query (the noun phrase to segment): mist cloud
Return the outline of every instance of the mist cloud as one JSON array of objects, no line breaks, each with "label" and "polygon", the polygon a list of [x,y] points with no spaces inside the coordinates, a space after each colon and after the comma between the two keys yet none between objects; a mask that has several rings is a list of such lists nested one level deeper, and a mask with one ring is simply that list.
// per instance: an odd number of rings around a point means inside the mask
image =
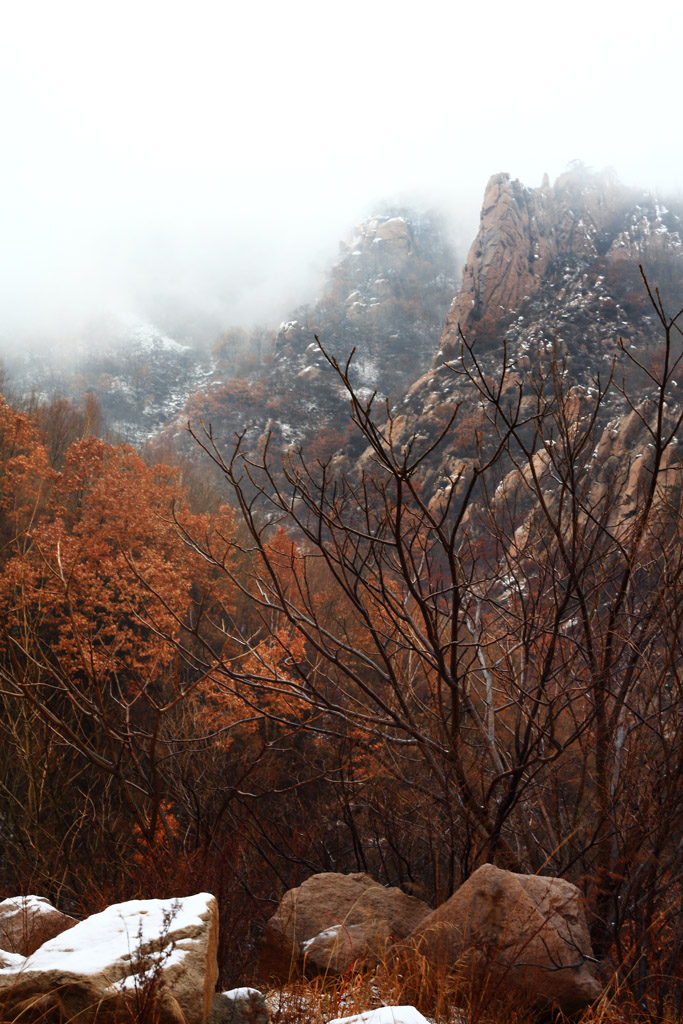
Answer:
[{"label": "mist cloud", "polygon": [[[556,10],[540,3],[490,4],[478,13],[430,2],[404,9],[384,1],[329,10],[306,0],[234,10],[223,3],[163,4],[157,0],[113,5],[25,0],[8,13],[0,47],[0,88],[7,101],[0,112],[0,131],[5,152],[0,207],[0,335],[6,347],[28,338],[52,342],[103,311],[201,316],[219,324],[271,321],[312,296],[326,265],[334,259],[338,241],[381,200],[408,199],[449,209],[465,247],[476,228],[481,197],[489,175],[502,169],[535,186],[547,170],[553,178],[575,157],[594,167],[613,166],[624,182],[665,190],[680,190],[680,142],[676,135],[677,70],[643,36],[642,11],[614,16],[584,2]],[[683,17],[656,3],[648,9],[649,22],[673,39]]]}]

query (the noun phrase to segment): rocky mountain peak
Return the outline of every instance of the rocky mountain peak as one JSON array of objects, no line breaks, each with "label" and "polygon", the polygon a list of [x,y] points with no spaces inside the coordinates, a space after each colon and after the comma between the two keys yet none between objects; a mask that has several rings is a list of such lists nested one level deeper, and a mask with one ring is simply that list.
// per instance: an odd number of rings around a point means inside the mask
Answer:
[{"label": "rocky mountain peak", "polygon": [[622,186],[610,173],[592,174],[579,166],[565,173],[551,187],[546,176],[541,188],[529,188],[504,173],[491,176],[485,191],[478,232],[464,267],[462,286],[449,311],[438,360],[452,358],[459,346],[458,327],[468,334],[489,334],[493,325],[518,310],[555,279],[566,281],[567,273],[590,270],[604,257],[604,266],[627,257],[640,261],[659,257],[662,247],[674,251],[681,243],[678,220],[652,198]]},{"label": "rocky mountain peak", "polygon": [[[609,174],[594,175],[577,166],[550,185],[546,179],[540,188],[529,188],[505,174],[495,174],[486,186],[479,230],[463,272],[463,283],[450,308],[439,347],[430,370],[417,380],[394,408],[391,431],[398,446],[411,445],[414,452],[431,451],[419,468],[422,491],[438,502],[476,453],[477,430],[484,437],[488,428],[461,364],[461,334],[474,349],[481,371],[494,380],[501,372],[503,350],[506,354],[506,384],[512,401],[519,387],[534,389],[530,379],[554,365],[562,376],[568,416],[574,401],[578,421],[590,406],[598,379],[627,375],[632,402],[645,410],[651,388],[647,368],[656,365],[661,346],[661,326],[643,284],[641,266],[671,316],[683,303],[683,209],[670,208],[654,196],[624,187]],[[647,437],[630,438],[630,404],[613,388],[602,406],[599,427],[607,437],[593,468],[598,479],[598,464],[634,451],[641,456],[635,475],[646,465]],[[459,413],[448,442],[432,453],[430,447],[457,407]]]}]

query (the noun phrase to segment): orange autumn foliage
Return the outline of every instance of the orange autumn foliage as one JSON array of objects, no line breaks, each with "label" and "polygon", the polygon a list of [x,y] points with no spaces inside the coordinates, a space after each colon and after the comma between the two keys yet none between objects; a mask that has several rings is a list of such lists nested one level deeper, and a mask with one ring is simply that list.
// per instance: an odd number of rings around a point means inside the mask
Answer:
[{"label": "orange autumn foliage", "polygon": [[111,445],[92,437],[75,442],[67,451],[63,472],[53,475],[53,485],[48,500],[25,534],[24,544],[7,561],[0,586],[0,605],[10,630],[39,632],[49,638],[51,651],[74,669],[125,679],[126,687],[168,667],[175,656],[162,634],[179,635],[179,619],[190,602],[193,573],[197,568],[170,520],[169,509],[179,495],[172,469],[146,466],[131,448]]},{"label": "orange autumn foliage", "polygon": [[0,394],[0,550],[4,550],[5,545],[19,539],[35,518],[55,476],[49,465],[47,449],[42,441],[39,430],[28,415],[15,411]]}]

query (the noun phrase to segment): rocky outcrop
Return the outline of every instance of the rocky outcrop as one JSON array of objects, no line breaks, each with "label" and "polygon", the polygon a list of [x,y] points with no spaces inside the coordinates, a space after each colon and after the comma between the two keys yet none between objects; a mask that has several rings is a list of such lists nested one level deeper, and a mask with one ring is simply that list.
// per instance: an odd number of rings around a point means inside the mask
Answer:
[{"label": "rocky outcrop", "polygon": [[407,948],[418,951],[428,962],[460,974],[472,984],[482,986],[493,992],[492,986],[512,986],[541,1009],[558,1009],[569,1015],[600,998],[602,987],[595,977],[591,944],[580,894],[576,887],[563,879],[515,874],[487,864],[481,867],[411,935]]},{"label": "rocky outcrop", "polygon": [[260,951],[260,973],[264,980],[278,979],[284,981],[297,974],[341,974],[355,962],[367,962],[377,958],[388,944],[406,936],[432,913],[427,905],[395,888],[386,888],[362,873],[351,874],[323,873],[311,877],[299,887],[288,891],[265,928]]},{"label": "rocky outcrop", "polygon": [[[534,383],[555,364],[562,385],[572,385],[574,404],[590,417],[597,376],[604,382],[613,370],[619,384],[624,381],[635,404],[646,399],[650,384],[641,367],[649,367],[662,343],[661,326],[648,299],[639,268],[642,264],[653,285],[658,285],[665,307],[673,314],[680,306],[683,293],[683,209],[669,209],[653,196],[626,188],[606,175],[591,175],[579,167],[539,189],[529,188],[503,174],[494,175],[486,189],[478,235],[469,253],[461,287],[451,307],[431,369],[416,380],[393,409],[392,438],[397,453],[409,449],[417,460],[427,451],[419,471],[420,492],[437,507],[450,498],[461,467],[477,459],[477,436],[486,439],[492,432],[481,397],[463,369],[460,330],[474,350],[483,379],[499,381],[504,349],[507,364],[502,400],[514,403],[521,385],[527,404],[522,415],[533,415]],[[603,402],[595,430],[616,432],[632,410],[614,387]],[[435,450],[430,449],[456,407],[459,412],[445,442]],[[355,464],[366,466],[363,456],[355,453]],[[499,467],[504,475],[511,468],[502,461]],[[648,444],[641,429],[639,443]],[[500,481],[489,480],[494,490]],[[471,369],[473,359],[464,352]]]},{"label": "rocky outcrop", "polygon": [[[397,210],[390,215],[370,217],[358,227],[350,243],[342,245],[339,259],[332,269],[321,298],[309,313],[309,342],[316,333],[327,350],[344,362],[355,348],[354,384],[395,398],[412,382],[419,367],[427,368],[440,334],[446,313],[456,290],[454,258],[443,227],[437,217],[406,210]],[[309,351],[308,361],[320,367],[320,352]],[[285,352],[284,339],[279,337],[276,343],[276,352]]]},{"label": "rocky outcrop", "polygon": [[546,183],[539,189],[529,188],[501,173],[491,177],[485,191],[478,234],[470,250],[463,274],[462,286],[450,309],[440,347],[445,358],[451,358],[459,351],[458,326],[467,334],[482,328],[489,330],[494,322],[517,309],[541,290],[556,262],[587,263],[594,261],[615,242],[622,216],[634,194],[606,175],[587,175],[579,170],[561,176],[552,188]]},{"label": "rocky outcrop", "polygon": [[137,900],[111,906],[77,924],[68,931],[46,942],[28,958],[6,953],[0,972],[0,1006],[7,1019],[43,1019],[55,1014],[58,1019],[77,1019],[82,1023],[120,1020],[132,1017],[158,1020],[162,1024],[204,1024],[210,1012],[217,976],[218,909],[214,897],[206,893],[178,900]]},{"label": "rocky outcrop", "polygon": [[27,956],[48,940],[71,928],[77,923],[76,919],[62,913],[43,897],[29,895],[5,899],[0,904],[0,950]]}]

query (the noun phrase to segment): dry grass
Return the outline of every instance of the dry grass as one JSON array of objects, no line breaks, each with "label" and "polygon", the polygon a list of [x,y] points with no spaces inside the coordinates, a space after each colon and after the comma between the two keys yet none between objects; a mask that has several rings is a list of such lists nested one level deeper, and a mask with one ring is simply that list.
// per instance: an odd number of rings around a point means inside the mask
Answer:
[{"label": "dry grass", "polygon": [[517,994],[487,991],[486,986],[475,988],[466,975],[434,971],[423,956],[412,955],[400,961],[398,957],[388,958],[377,968],[352,970],[342,977],[297,978],[287,985],[268,993],[267,998],[272,1024],[324,1024],[337,1018],[349,1016],[383,1006],[412,1005],[435,1024],[529,1024],[537,1018],[530,1006],[520,1006]]},{"label": "dry grass", "polygon": [[[271,1024],[325,1024],[337,1018],[350,1016],[383,1006],[413,1005],[433,1024],[537,1024],[544,1019],[531,1005],[522,1005],[518,992],[483,987],[475,988],[464,977],[439,977],[423,963],[416,959],[409,972],[404,965],[399,974],[396,962],[386,963],[373,970],[352,970],[342,977],[297,978],[290,983],[266,993]],[[101,1004],[86,1006],[77,1017],[69,1017],[59,992],[46,994],[5,1015],[0,1012],[0,1024],[76,1024],[96,1020],[98,1024],[147,1024],[174,1018],[170,1007],[154,1000],[143,1008],[132,1001],[112,1007]],[[635,1005],[623,987],[612,993],[607,990],[602,1000],[572,1019],[571,1024],[680,1024],[682,1017],[673,1012],[655,1016],[644,1006]],[[569,1024],[566,1018],[559,1014],[555,1018],[555,1024]]]},{"label": "dry grass", "polygon": [[[351,969],[343,976],[322,976],[310,979],[295,977],[287,985],[266,993],[271,1024],[322,1024],[383,1006],[414,1005],[432,1024],[533,1024],[552,1020],[557,1024],[569,1024],[569,1019],[560,1014],[541,1013],[512,986],[490,982],[477,985],[472,983],[472,973],[466,966],[458,973],[435,970],[424,958],[412,953],[401,961],[395,955],[372,969]],[[655,1010],[655,998],[650,1004],[636,1005],[625,984],[616,981],[606,988],[603,999],[571,1018],[571,1024],[682,1024],[683,1018],[673,1007],[661,1013]]]}]

